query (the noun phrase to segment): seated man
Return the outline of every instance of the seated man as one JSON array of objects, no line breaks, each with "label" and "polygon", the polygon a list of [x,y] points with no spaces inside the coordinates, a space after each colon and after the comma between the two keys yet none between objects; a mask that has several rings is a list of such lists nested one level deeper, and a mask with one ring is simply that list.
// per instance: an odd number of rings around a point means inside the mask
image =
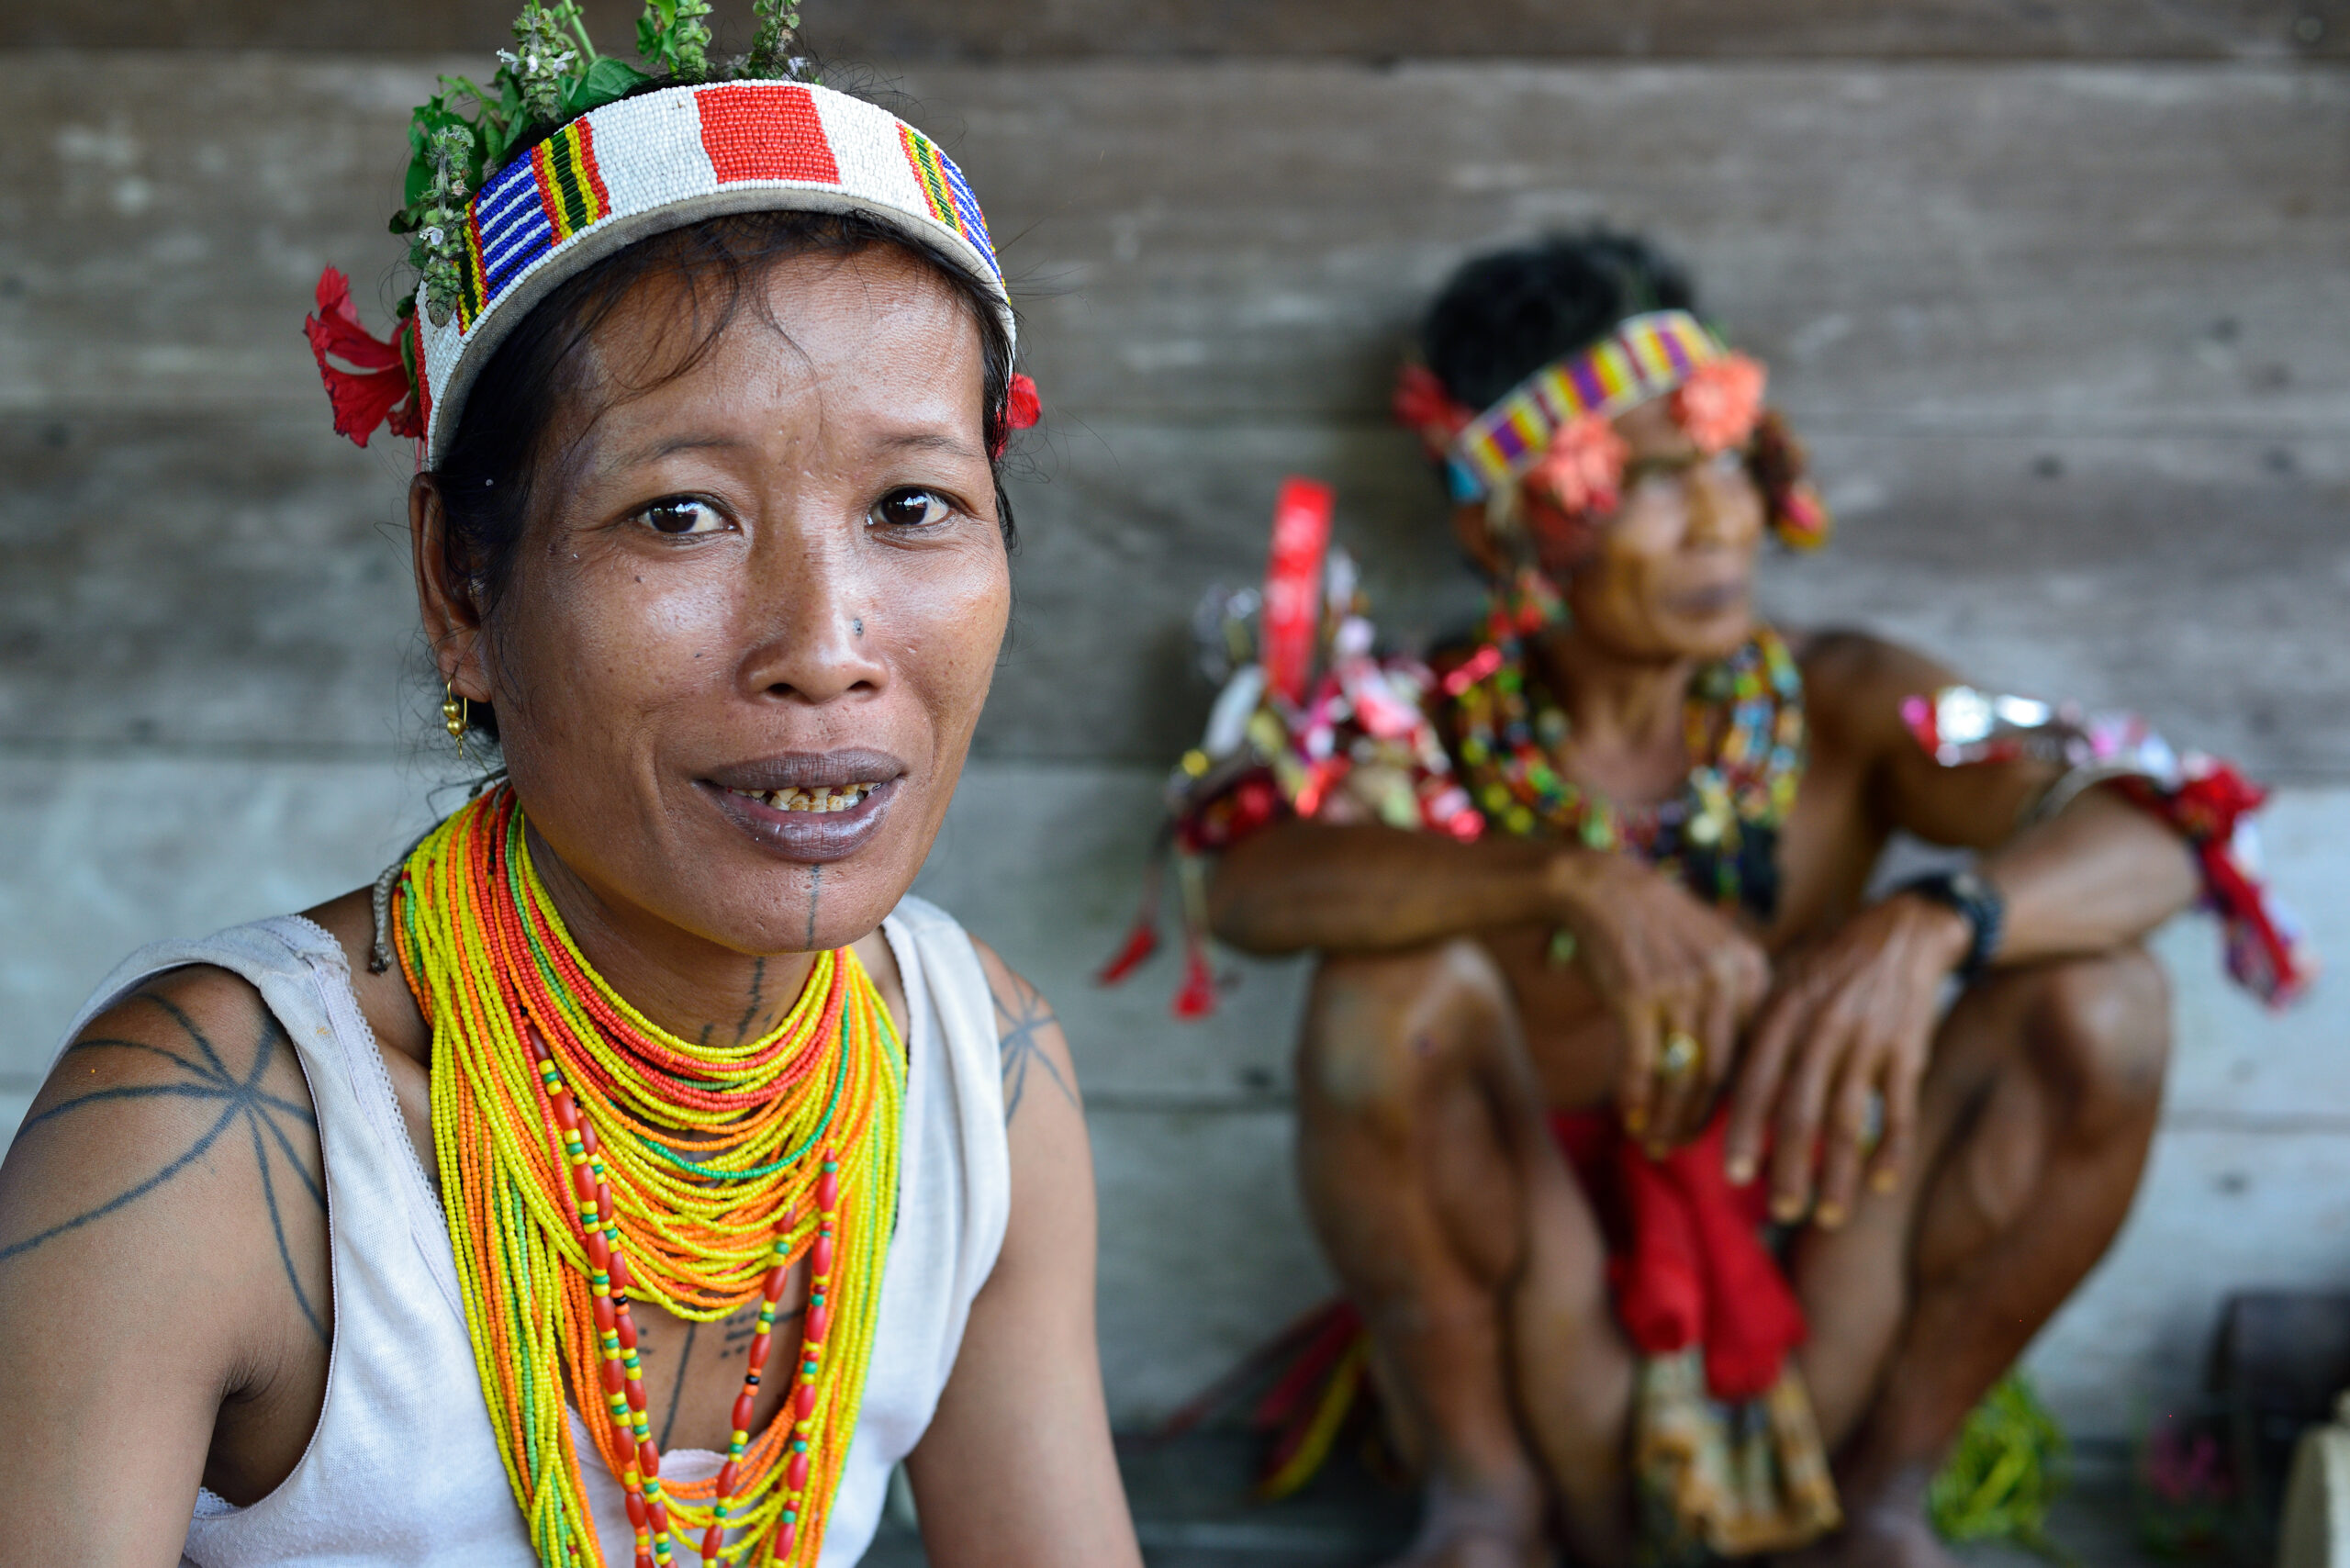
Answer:
[{"label": "seated man", "polygon": [[[1945,1562],[1922,1517],[1923,1487],[1961,1422],[2101,1255],[2128,1211],[2158,1115],[2170,1030],[2164,977],[2142,940],[2189,902],[2229,835],[2179,826],[2178,790],[2068,762],[2049,726],[1985,749],[1934,721],[2053,717],[1962,689],[1932,658],[1859,633],[1774,632],[1751,605],[1763,534],[1815,542],[1827,524],[1791,439],[1760,404],[1762,373],[1697,324],[1685,278],[1641,242],[1602,233],[1495,254],[1465,265],[1435,305],[1397,404],[1448,470],[1457,538],[1495,592],[1484,636],[1420,676],[1440,747],[1401,797],[1396,769],[1348,749],[1376,705],[1273,704],[1283,739],[1268,750],[1261,713],[1242,770],[1198,753],[1184,845],[1224,849],[1205,905],[1215,934],[1252,953],[1321,953],[1299,1054],[1303,1178],[1313,1221],[1363,1321],[1391,1433],[1428,1489],[1416,1564],[1536,1565],[1561,1544],[1593,1564],[1709,1551],[1874,1563]],[[1896,830],[1980,858],[1871,900],[1863,890]],[[2292,967],[2253,889],[2253,911],[2282,986]],[[1330,666],[1371,668],[1360,628]]]}]

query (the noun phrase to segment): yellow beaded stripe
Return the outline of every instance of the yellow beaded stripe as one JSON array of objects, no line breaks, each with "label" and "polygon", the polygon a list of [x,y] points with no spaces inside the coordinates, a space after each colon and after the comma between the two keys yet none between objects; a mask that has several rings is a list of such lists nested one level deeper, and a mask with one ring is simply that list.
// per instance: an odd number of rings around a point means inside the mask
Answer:
[{"label": "yellow beaded stripe", "polygon": [[[852,950],[820,954],[801,994],[774,1031],[737,1046],[703,1045],[666,1033],[612,991],[576,949],[532,866],[521,814],[503,788],[460,810],[412,852],[400,879],[395,931],[402,967],[432,1029],[431,1123],[474,1355],[504,1464],[543,1565],[603,1565],[567,1417],[566,1395],[579,1399],[606,1462],[630,1493],[639,1562],[671,1562],[674,1536],[722,1531],[718,1562],[813,1564],[861,1403],[895,1204],[904,1056],[876,990]],[[755,1437],[737,1420],[728,1456],[735,1484],[673,1484],[658,1476],[626,1305],[631,1291],[692,1322],[711,1322],[757,1301],[762,1332],[773,1326],[783,1269],[811,1253],[811,1301],[781,1412]]]}]

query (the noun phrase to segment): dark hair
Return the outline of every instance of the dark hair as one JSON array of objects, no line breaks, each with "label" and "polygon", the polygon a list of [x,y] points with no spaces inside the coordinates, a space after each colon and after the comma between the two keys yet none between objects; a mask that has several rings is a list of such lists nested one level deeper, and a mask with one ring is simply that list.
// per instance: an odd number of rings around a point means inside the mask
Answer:
[{"label": "dark hair", "polygon": [[1695,309],[1695,291],[1684,269],[1638,236],[1596,228],[1580,234],[1550,236],[1534,243],[1474,258],[1457,270],[1428,309],[1422,330],[1422,352],[1429,368],[1456,400],[1474,409],[1484,409],[1545,364],[1591,344],[1628,316],[1659,308]]},{"label": "dark hair", "polygon": [[[597,263],[558,286],[512,330],[476,377],[434,476],[443,509],[448,565],[470,587],[484,615],[502,598],[531,514],[533,484],[554,413],[565,399],[587,393],[580,353],[597,330],[635,289],[655,277],[678,280],[698,336],[688,353],[651,383],[627,389],[643,394],[688,373],[711,353],[746,303],[766,315],[767,297],[755,287],[776,264],[803,255],[850,257],[884,245],[904,250],[932,266],[965,306],[979,332],[982,353],[983,435],[991,454],[1000,454],[1007,436],[1006,406],[1013,369],[1013,342],[992,294],[945,254],[866,214],[782,210],[720,217],[646,238]],[[1014,540],[1013,513],[1002,487],[1000,457],[991,457],[1001,525],[1007,546]],[[495,740],[497,721],[487,704],[470,704],[469,727]]]}]

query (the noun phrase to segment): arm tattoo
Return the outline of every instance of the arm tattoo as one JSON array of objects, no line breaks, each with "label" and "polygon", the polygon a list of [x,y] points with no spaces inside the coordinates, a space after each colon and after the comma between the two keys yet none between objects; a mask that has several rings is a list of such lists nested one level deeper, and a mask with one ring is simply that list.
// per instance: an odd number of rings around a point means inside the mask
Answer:
[{"label": "arm tattoo", "polygon": [[218,1109],[209,1126],[154,1171],[106,1200],[31,1237],[0,1246],[0,1263],[35,1250],[52,1239],[118,1212],[172,1182],[204,1157],[241,1124],[248,1136],[284,1274],[304,1317],[323,1344],[330,1337],[321,1312],[304,1288],[292,1258],[274,1163],[281,1161],[320,1215],[327,1209],[324,1192],[301,1158],[286,1128],[295,1123],[316,1133],[316,1117],[309,1107],[263,1089],[261,1080],[289,1041],[276,1018],[263,1010],[251,1070],[240,1077],[227,1066],[212,1041],[169,998],[141,991],[133,997],[161,1010],[185,1036],[192,1053],[127,1039],[98,1037],[77,1040],[67,1053],[105,1048],[142,1052],[171,1064],[174,1074],[165,1082],[106,1088],[66,1100],[28,1119],[17,1131],[19,1139],[40,1126],[105,1102],[169,1098],[207,1102]]},{"label": "arm tattoo", "polygon": [[1007,1126],[1019,1108],[1032,1066],[1040,1069],[1072,1107],[1078,1103],[1076,1092],[1058,1065],[1038,1042],[1042,1031],[1058,1025],[1058,1019],[1041,994],[1017,975],[1008,975],[1010,996],[1003,989],[990,988],[1000,1027],[999,1045]]}]

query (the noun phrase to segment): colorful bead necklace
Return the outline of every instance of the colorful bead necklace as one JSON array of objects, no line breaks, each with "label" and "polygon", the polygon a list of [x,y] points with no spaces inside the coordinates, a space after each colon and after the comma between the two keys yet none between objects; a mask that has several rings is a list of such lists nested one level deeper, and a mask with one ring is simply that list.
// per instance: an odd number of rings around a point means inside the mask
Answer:
[{"label": "colorful bead necklace", "polygon": [[[402,969],[432,1030],[431,1110],[441,1183],[478,1372],[502,1459],[544,1568],[603,1568],[565,1399],[600,1394],[607,1418],[584,1422],[625,1494],[638,1568],[669,1568],[676,1536],[698,1531],[705,1564],[813,1564],[861,1404],[895,1205],[904,1056],[872,980],[849,948],[820,954],[800,996],[773,1032],[735,1046],[701,1045],[664,1032],[610,990],[575,946],[531,864],[521,812],[502,785],[453,814],[411,852],[399,879],[394,933]],[[725,1462],[713,1479],[666,1482],[651,1436],[630,1293],[691,1322],[711,1322],[755,1303],[760,1308]],[[811,1287],[791,1391],[764,1433],[749,1431],[778,1304],[791,1266],[807,1258]]]},{"label": "colorful bead necklace", "polygon": [[1800,672],[1781,637],[1766,627],[1728,658],[1701,668],[1693,679],[1684,710],[1684,734],[1694,766],[1681,792],[1662,803],[1627,809],[1561,775],[1553,759],[1569,734],[1568,718],[1532,669],[1520,637],[1498,634],[1445,677],[1455,751],[1472,798],[1489,823],[1519,836],[1542,834],[1575,838],[1601,851],[1624,848],[1678,875],[1698,896],[1769,919],[1776,905],[1775,839],[1794,800],[1807,754]]}]

